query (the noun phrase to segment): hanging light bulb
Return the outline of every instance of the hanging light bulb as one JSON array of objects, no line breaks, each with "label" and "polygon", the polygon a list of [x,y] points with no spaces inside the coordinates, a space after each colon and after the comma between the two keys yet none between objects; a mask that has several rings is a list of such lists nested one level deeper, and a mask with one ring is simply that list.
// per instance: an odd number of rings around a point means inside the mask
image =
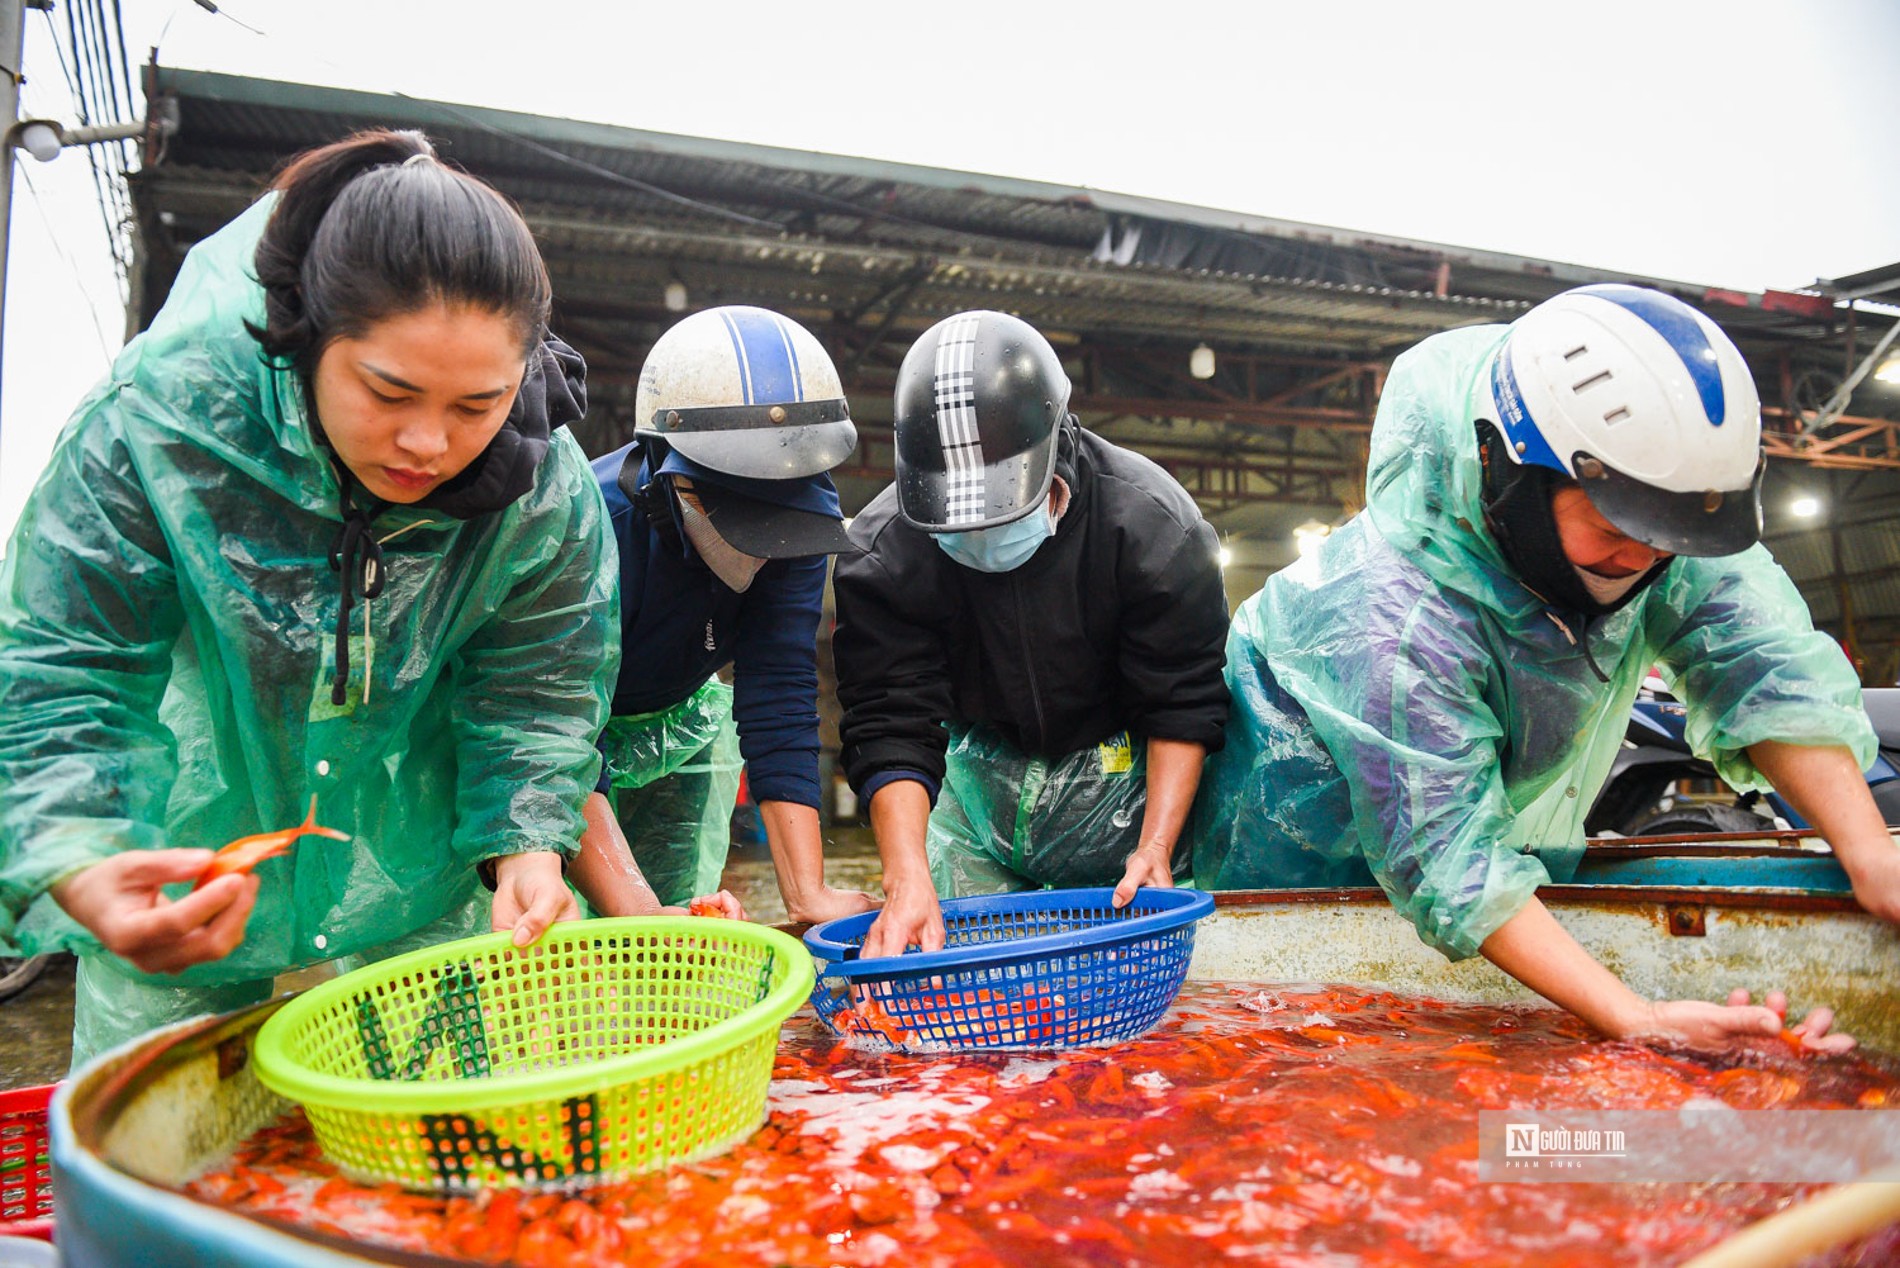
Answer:
[{"label": "hanging light bulb", "polygon": [[667,311],[676,313],[685,311],[689,302],[689,293],[684,283],[676,279],[667,283],[663,292],[663,303]]},{"label": "hanging light bulb", "polygon": [[1293,535],[1298,556],[1304,558],[1316,553],[1324,540],[1331,532],[1331,526],[1315,521],[1308,521],[1293,529]]},{"label": "hanging light bulb", "polygon": [[50,162],[60,154],[63,142],[58,124],[43,120],[28,120],[18,126],[15,136],[15,143],[39,162]]},{"label": "hanging light bulb", "polygon": [[1206,380],[1212,378],[1215,372],[1215,352],[1203,341],[1193,349],[1190,355],[1188,365],[1191,376],[1198,380]]}]

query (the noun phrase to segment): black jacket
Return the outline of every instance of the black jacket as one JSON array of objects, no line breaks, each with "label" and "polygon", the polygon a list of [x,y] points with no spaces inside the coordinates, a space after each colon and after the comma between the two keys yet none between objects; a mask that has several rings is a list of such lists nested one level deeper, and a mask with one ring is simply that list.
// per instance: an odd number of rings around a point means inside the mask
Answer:
[{"label": "black jacket", "polygon": [[1186,492],[1158,465],[1069,424],[1060,443],[1056,472],[1070,485],[1071,499],[1054,536],[1011,573],[987,574],[955,563],[924,533],[902,521],[890,487],[855,518],[849,534],[863,554],[838,556],[835,572],[837,615],[834,648],[841,703],[842,766],[854,790],[882,772],[906,769],[941,783],[949,722],[985,725],[1031,756],[1056,757],[1096,744],[1126,728],[1140,738],[1174,739],[1220,748],[1229,706],[1223,671],[1228,614],[1217,557],[1218,539]]}]

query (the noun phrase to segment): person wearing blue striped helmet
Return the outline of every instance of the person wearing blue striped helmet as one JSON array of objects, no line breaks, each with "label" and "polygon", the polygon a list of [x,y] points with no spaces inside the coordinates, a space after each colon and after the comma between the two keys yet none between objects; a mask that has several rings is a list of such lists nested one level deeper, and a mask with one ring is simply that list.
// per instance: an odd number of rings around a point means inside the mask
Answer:
[{"label": "person wearing blue striped helmet", "polygon": [[[645,914],[715,890],[725,863],[742,762],[763,820],[789,915],[814,922],[870,908],[868,895],[828,888],[822,876],[819,806],[816,640],[829,555],[847,547],[837,493],[827,472],[854,451],[856,434],[835,366],[812,333],[781,314],[755,307],[727,305],[692,314],[663,333],[643,365],[635,398],[635,440],[593,464],[618,544],[623,654],[609,722],[601,737],[604,773],[585,810],[588,827],[571,877],[595,910],[612,915]],[[733,667],[731,686],[714,676],[726,664]]]},{"label": "person wearing blue striped helmet", "polygon": [[[1534,895],[1539,885],[1570,880],[1582,855],[1584,821],[1618,751],[1635,693],[1653,666],[1687,707],[1689,742],[1737,789],[1777,787],[1833,844],[1864,906],[1889,919],[1900,917],[1900,858],[1858,773],[1876,751],[1854,671],[1760,542],[1762,457],[1758,395],[1742,355],[1713,321],[1681,301],[1648,288],[1599,284],[1556,295],[1509,325],[1459,329],[1429,338],[1396,359],[1371,434],[1366,509],[1240,605],[1228,640],[1227,675],[1236,713],[1225,750],[1210,760],[1187,832],[1203,887],[1333,887],[1377,882],[1425,940],[1453,960],[1479,954],[1612,1036],[1663,1038],[1710,1048],[1781,1027],[1772,1007],[1640,999],[1560,928]],[[1846,1046],[1818,1008],[1799,1029],[1818,1047]]]},{"label": "person wearing blue striped helmet", "polygon": [[[1489,363],[1490,415],[1480,439],[1486,518],[1513,568],[1539,593],[1587,615],[1605,615],[1661,574],[1670,556],[1717,557],[1736,554],[1758,541],[1762,522],[1760,487],[1765,468],[1756,387],[1738,349],[1708,317],[1662,293],[1627,285],[1596,285],[1565,292],[1527,312]],[[1636,575],[1608,576],[1570,560],[1554,543],[1553,493],[1571,485],[1581,494],[1565,500],[1602,516],[1621,536],[1652,550],[1656,558]]]}]

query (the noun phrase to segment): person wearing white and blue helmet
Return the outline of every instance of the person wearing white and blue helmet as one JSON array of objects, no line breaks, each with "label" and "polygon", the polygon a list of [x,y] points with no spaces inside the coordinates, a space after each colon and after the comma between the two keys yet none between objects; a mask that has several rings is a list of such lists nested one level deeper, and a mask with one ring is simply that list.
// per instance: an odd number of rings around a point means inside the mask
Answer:
[{"label": "person wearing white and blue helmet", "polygon": [[[1432,336],[1394,362],[1373,427],[1365,510],[1240,606],[1228,643],[1227,673],[1236,710],[1226,750],[1210,762],[1189,828],[1198,882],[1209,887],[1329,887],[1377,882],[1426,941],[1454,960],[1480,954],[1611,1036],[1657,1036],[1709,1047],[1779,1028],[1777,1015],[1738,992],[1727,1004],[1642,1001],[1561,929],[1534,895],[1540,884],[1569,880],[1582,854],[1582,823],[1615,758],[1636,691],[1653,665],[1688,707],[1688,739],[1737,788],[1778,787],[1833,844],[1864,906],[1890,919],[1900,916],[1900,858],[1859,775],[1875,748],[1854,672],[1759,540],[1762,457],[1758,395],[1742,355],[1712,321],[1674,298],[1632,285],[1597,285],[1562,293],[1512,323]],[[1800,1027],[1816,1047],[1845,1046],[1818,1008]]]},{"label": "person wearing white and blue helmet", "polygon": [[[815,337],[797,322],[758,307],[728,306],[695,313],[664,332],[644,364],[636,392],[636,440],[593,463],[617,542],[622,620],[622,668],[600,744],[605,760],[601,781],[585,809],[588,827],[571,878],[596,910],[611,915],[645,914],[715,890],[725,862],[742,761],[761,814],[788,912],[795,919],[818,921],[869,909],[870,897],[824,884],[820,840],[816,644],[828,555],[848,546],[829,470],[853,451],[857,438],[835,367]],[[731,664],[731,686],[714,675]]]},{"label": "person wearing white and blue helmet", "polygon": [[1125,907],[1140,885],[1170,886],[1187,861],[1176,847],[1207,752],[1220,746],[1228,708],[1221,661],[1228,616],[1214,533],[1186,492],[1158,465],[1082,429],[1068,409],[1070,383],[1051,344],[1029,324],[1002,312],[975,311],[944,318],[915,342],[900,367],[894,398],[895,482],[854,519],[850,536],[863,553],[841,556],[835,580],[838,622],[833,641],[842,709],[841,765],[868,808],[883,864],[887,904],[864,941],[867,956],[943,946],[940,896],[1048,886],[1114,886],[1113,904]]}]

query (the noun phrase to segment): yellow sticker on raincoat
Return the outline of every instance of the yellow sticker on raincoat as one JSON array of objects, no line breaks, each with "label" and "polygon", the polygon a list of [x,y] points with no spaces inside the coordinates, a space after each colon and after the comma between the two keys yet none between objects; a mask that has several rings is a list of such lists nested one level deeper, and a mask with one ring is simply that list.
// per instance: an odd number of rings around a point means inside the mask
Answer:
[{"label": "yellow sticker on raincoat", "polygon": [[1133,750],[1130,735],[1125,731],[1097,745],[1102,775],[1127,774],[1133,767]]}]

